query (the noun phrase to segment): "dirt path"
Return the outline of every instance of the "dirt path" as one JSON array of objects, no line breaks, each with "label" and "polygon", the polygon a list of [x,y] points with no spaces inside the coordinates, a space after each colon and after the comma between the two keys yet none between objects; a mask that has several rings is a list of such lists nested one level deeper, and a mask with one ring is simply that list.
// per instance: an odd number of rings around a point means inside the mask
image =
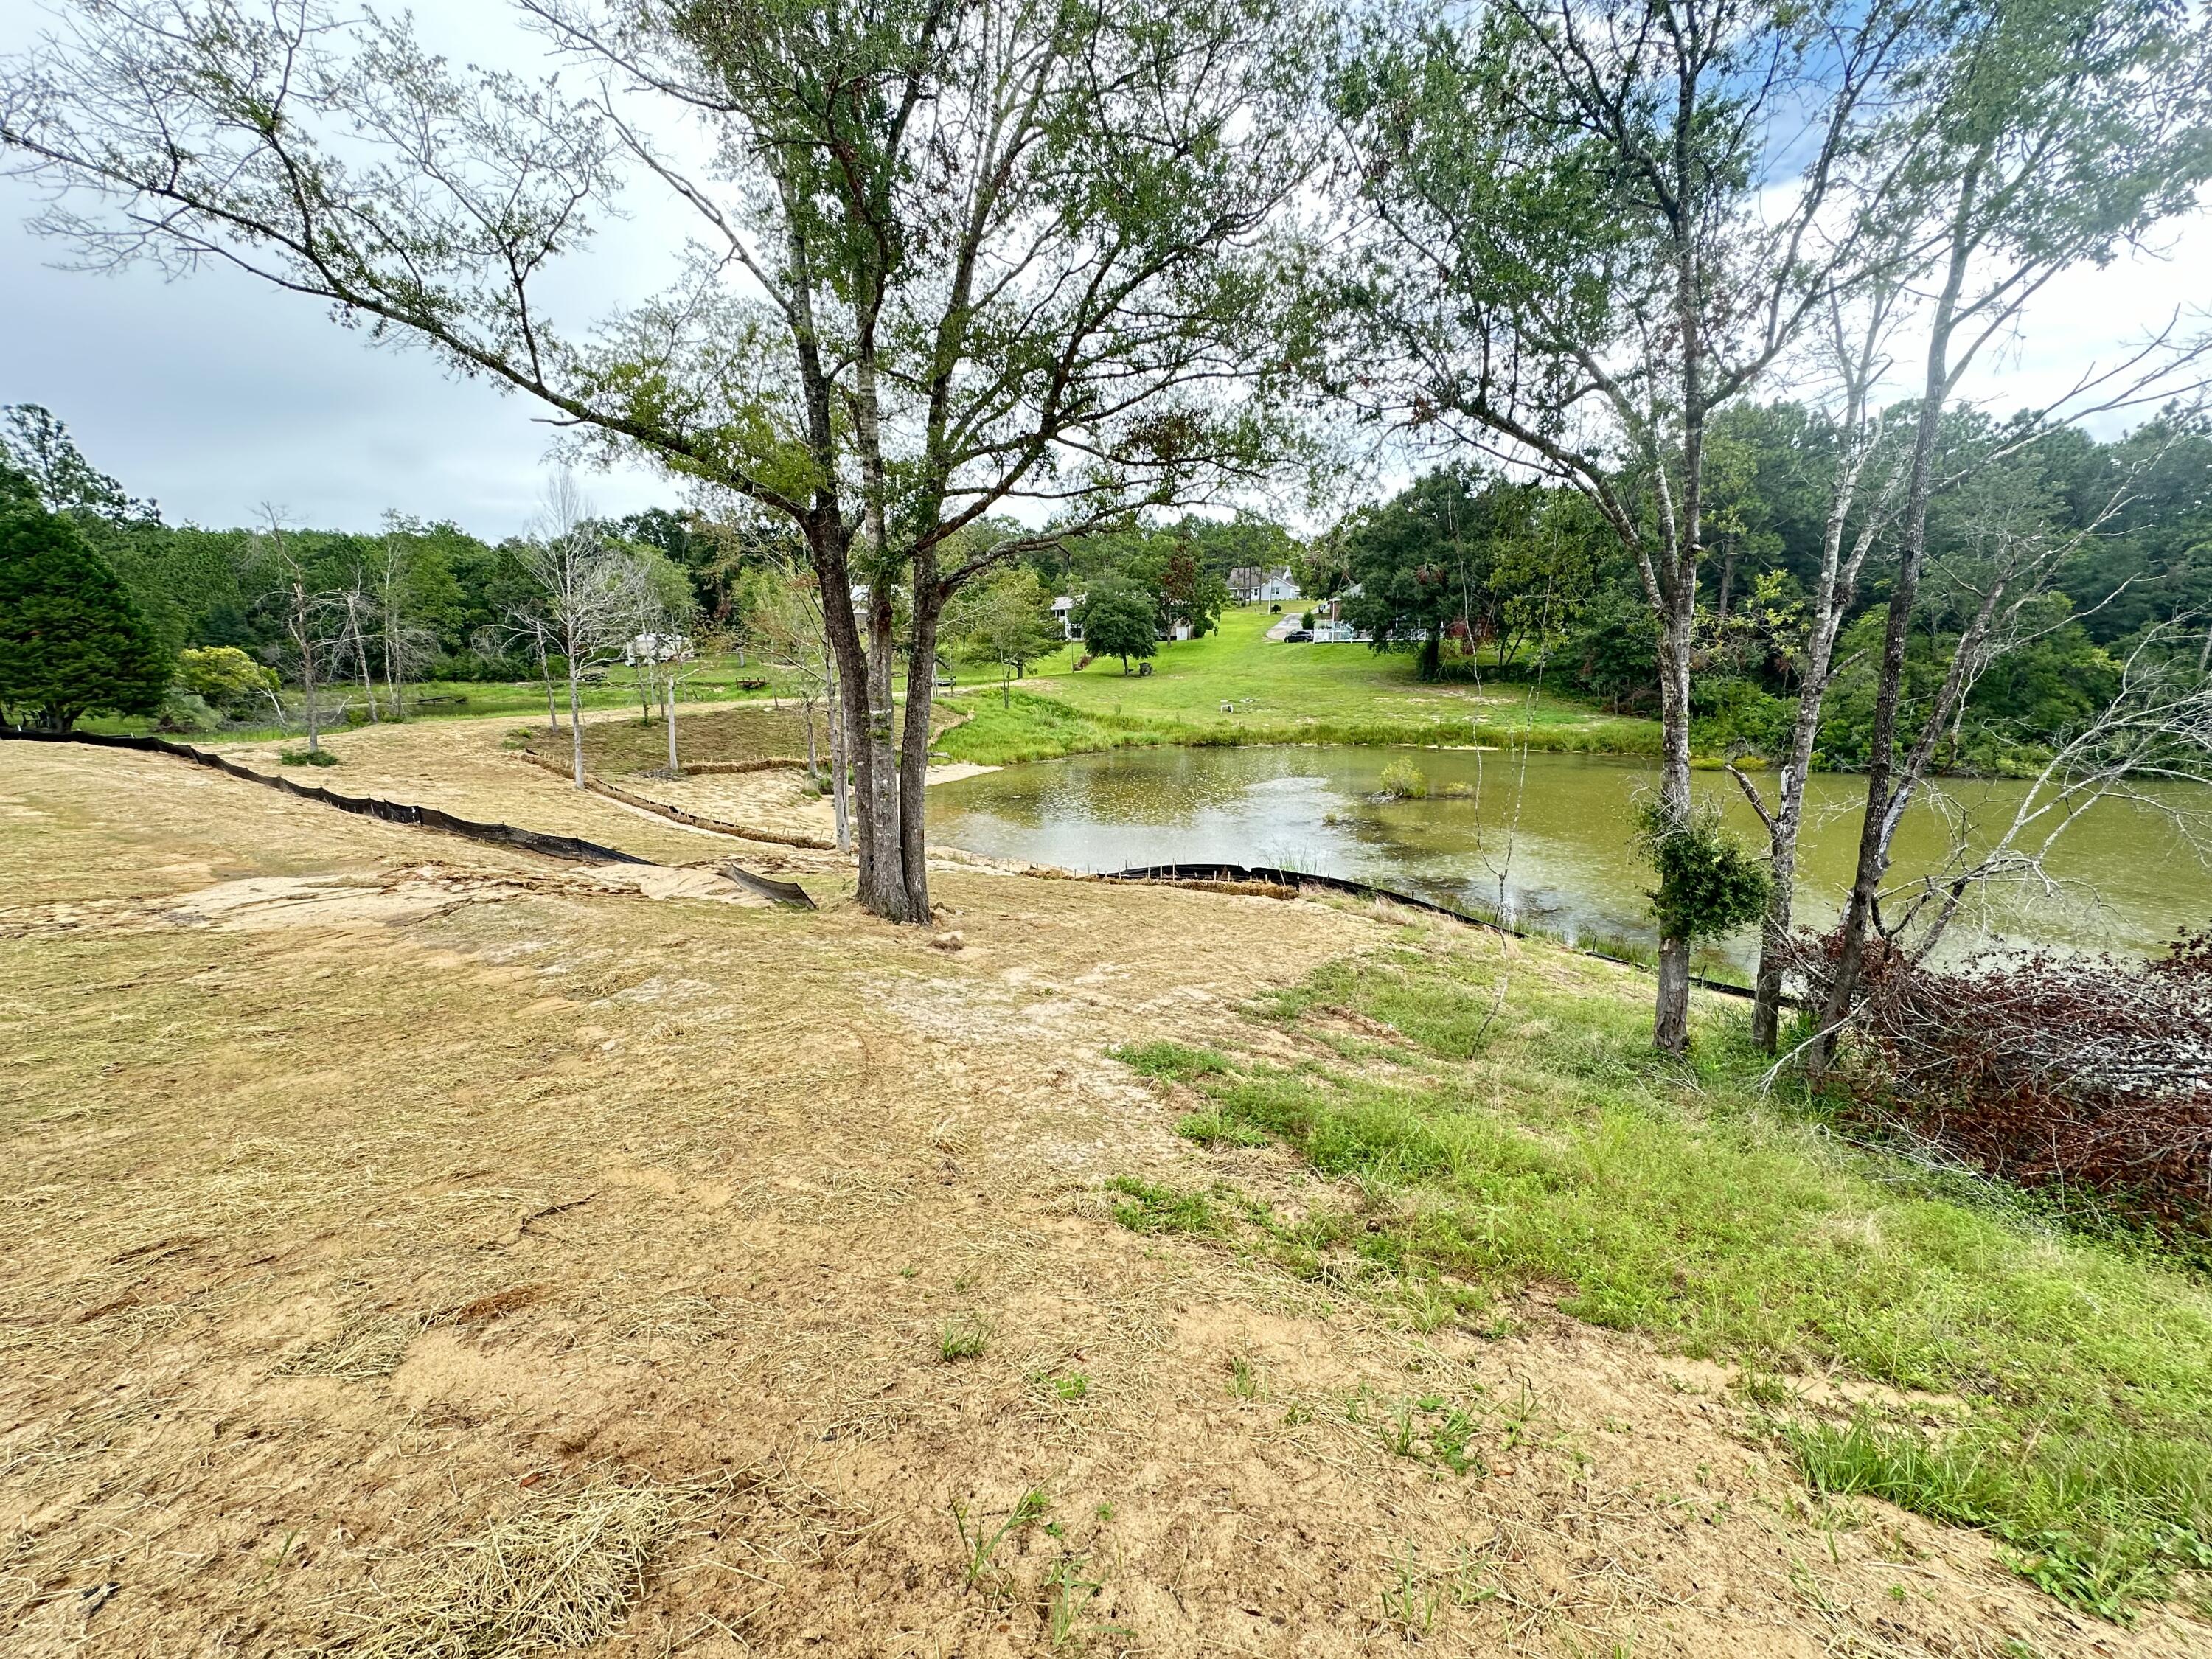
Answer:
[{"label": "dirt path", "polygon": [[[1525,1304],[1496,1338],[1411,1329],[1357,1296],[1116,1224],[1109,1180],[1236,1181],[1291,1208],[1313,1191],[1279,1152],[1203,1153],[1174,1134],[1178,1103],[1104,1056],[1118,1042],[1226,1036],[1253,993],[1395,936],[1389,917],[1312,904],[948,871],[939,881],[957,951],[831,903],[814,915],[623,890],[597,873],[344,815],[154,757],[15,745],[0,755],[0,1650],[10,1654],[520,1653],[496,1632],[581,1633],[603,1655],[1370,1654],[1426,1643],[1452,1652],[1816,1655],[2184,1654],[2205,1630],[2158,1613],[2131,1632],[2076,1619],[1998,1568],[1988,1542],[1869,1504],[1817,1509],[1761,1444],[1721,1374]],[[699,844],[500,755],[475,722],[347,734],[341,782],[683,860]],[[1456,1461],[1406,1447],[1400,1425],[1459,1412],[1468,1435]]]}]

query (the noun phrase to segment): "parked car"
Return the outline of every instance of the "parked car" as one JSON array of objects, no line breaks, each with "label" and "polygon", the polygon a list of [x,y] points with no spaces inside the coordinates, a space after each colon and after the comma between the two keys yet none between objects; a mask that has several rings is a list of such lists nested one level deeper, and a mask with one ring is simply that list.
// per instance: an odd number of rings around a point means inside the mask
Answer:
[{"label": "parked car", "polygon": [[1285,642],[1297,643],[1309,643],[1313,642],[1315,636],[1311,629],[1294,629],[1285,635]]}]

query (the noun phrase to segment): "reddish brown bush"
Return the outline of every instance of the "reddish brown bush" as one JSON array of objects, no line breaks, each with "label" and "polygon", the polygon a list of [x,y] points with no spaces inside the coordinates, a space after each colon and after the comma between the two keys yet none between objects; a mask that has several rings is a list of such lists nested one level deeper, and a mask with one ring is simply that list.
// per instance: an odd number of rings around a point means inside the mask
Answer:
[{"label": "reddish brown bush", "polygon": [[[1857,1115],[1906,1129],[2025,1186],[2091,1190],[2136,1217],[2200,1236],[2212,1230],[2212,932],[2185,939],[2164,958],[2148,963],[2039,955],[1941,973],[1915,967],[1893,952],[1867,959],[1851,1063],[1844,1073]],[[1816,950],[1805,965],[1816,978],[1823,960]]]}]

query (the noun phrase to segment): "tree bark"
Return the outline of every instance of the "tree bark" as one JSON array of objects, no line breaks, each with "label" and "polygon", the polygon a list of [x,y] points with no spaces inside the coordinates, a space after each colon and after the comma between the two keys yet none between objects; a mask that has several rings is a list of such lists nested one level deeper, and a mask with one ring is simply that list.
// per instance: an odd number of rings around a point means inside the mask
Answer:
[{"label": "tree bark", "polygon": [[319,715],[313,616],[304,587],[304,578],[295,576],[295,623],[301,656],[305,720],[309,754],[319,752]]},{"label": "tree bark", "polygon": [[668,774],[672,779],[680,775],[675,711],[676,692],[675,670],[672,664],[664,683],[663,703],[666,726]]},{"label": "tree bark", "polygon": [[[1686,823],[1690,813],[1690,674],[1701,541],[1702,471],[1706,405],[1703,293],[1692,216],[1700,198],[1689,152],[1692,113],[1696,100],[1695,82],[1687,70],[1680,70],[1674,139],[1674,205],[1672,214],[1674,249],[1674,303],[1680,350],[1682,429],[1680,501],[1672,525],[1667,525],[1662,487],[1662,524],[1667,527],[1662,577],[1651,593],[1659,611],[1662,740],[1660,790],[1661,809],[1675,823]],[[1688,1042],[1689,940],[1662,933],[1653,1042],[1662,1053],[1683,1054]]]},{"label": "tree bark", "polygon": [[1778,1046],[1782,994],[1794,918],[1794,878],[1804,803],[1826,693],[1834,674],[1834,649],[1890,495],[1887,486],[1846,555],[1844,546],[1875,439],[1865,425],[1868,389],[1871,384],[1881,325],[1876,319],[1856,359],[1844,421],[1847,448],[1840,460],[1823,527],[1821,559],[1790,750],[1782,769],[1777,804],[1771,814],[1746,782],[1768,830],[1771,883],[1754,984],[1753,1035],[1755,1046],[1771,1054]]},{"label": "tree bark", "polygon": [[870,634],[866,673],[865,766],[860,799],[863,903],[874,914],[901,923],[916,921],[900,848],[900,773],[896,737],[896,713],[892,686],[892,661],[895,651],[894,617],[890,597],[879,582],[872,589],[868,610]]},{"label": "tree bark", "polygon": [[831,763],[831,793],[836,828],[834,839],[840,852],[852,851],[852,834],[848,802],[848,755],[841,679],[834,655],[830,658],[827,695]]},{"label": "tree bark", "polygon": [[931,918],[926,850],[926,791],[934,689],[938,629],[945,597],[939,587],[934,554],[924,552],[915,559],[915,591],[909,640],[907,695],[900,746],[899,842],[911,921],[926,924]]}]

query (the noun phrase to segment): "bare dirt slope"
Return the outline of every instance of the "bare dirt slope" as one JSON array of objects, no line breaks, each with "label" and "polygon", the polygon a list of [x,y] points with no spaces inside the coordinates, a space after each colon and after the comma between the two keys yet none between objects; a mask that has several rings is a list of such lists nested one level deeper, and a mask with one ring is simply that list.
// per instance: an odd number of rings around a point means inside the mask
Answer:
[{"label": "bare dirt slope", "polygon": [[[1988,1543],[1870,1504],[1816,1508],[1752,1432],[1721,1375],[1526,1304],[1501,1338],[1406,1330],[1375,1307],[1114,1222],[1103,1183],[1124,1174],[1201,1184],[1222,1166],[1173,1134],[1176,1105],[1102,1054],[1115,1042],[1229,1033],[1247,996],[1393,937],[1389,918],[1312,904],[947,871],[939,879],[957,951],[857,915],[824,860],[805,878],[829,903],[816,915],[623,890],[589,872],[348,816],[159,757],[15,744],[0,754],[0,1650],[10,1655],[513,1654],[563,1640],[605,1655],[1351,1654],[1400,1650],[1577,1654],[2183,1654],[2203,1630],[2160,1613],[2130,1631],[2077,1619],[2000,1569]],[[456,723],[353,738],[341,783],[610,841],[672,860],[725,856],[497,754],[495,729]],[[1406,1447],[1394,1425],[1458,1414],[1468,1438],[1456,1460]],[[1239,1181],[1295,1188],[1286,1158],[1240,1152]]]}]

